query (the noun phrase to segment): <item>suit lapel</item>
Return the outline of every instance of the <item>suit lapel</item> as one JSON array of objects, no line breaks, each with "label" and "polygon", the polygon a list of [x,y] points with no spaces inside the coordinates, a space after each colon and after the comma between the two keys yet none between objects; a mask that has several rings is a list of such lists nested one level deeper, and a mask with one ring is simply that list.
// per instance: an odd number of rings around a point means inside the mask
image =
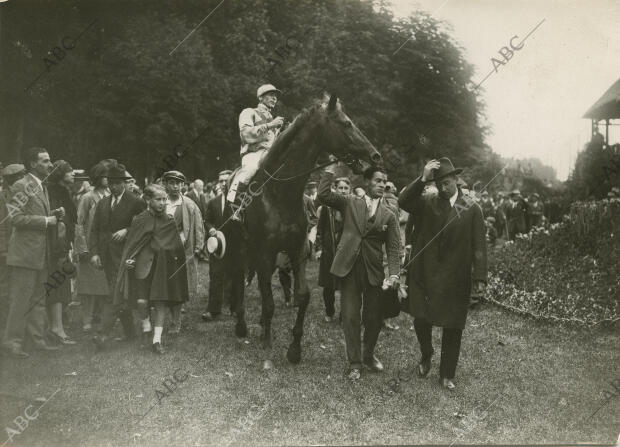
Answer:
[{"label": "suit lapel", "polygon": [[364,198],[358,198],[353,201],[354,206],[353,207],[355,215],[355,219],[354,220],[359,232],[363,235],[366,226],[367,216],[367,212],[368,214],[366,203]]},{"label": "suit lapel", "polygon": [[[185,201],[186,199],[182,197],[181,200],[182,217],[183,225],[183,232],[186,240],[188,239],[189,233],[189,227],[190,223],[189,216],[188,206],[186,206]],[[187,199],[190,200],[192,199]]]},{"label": "suit lapel", "polygon": [[49,215],[50,209],[49,201],[48,200],[43,189],[43,184],[39,185],[34,175],[29,173],[33,178],[29,179],[28,182],[32,185],[31,192],[33,188],[36,192],[34,195],[43,205],[47,215]]},{"label": "suit lapel", "polygon": [[[224,213],[222,207],[222,195],[218,195],[217,198],[217,215],[220,222],[223,222],[224,218]],[[224,203],[224,207],[226,204],[227,203]]]}]

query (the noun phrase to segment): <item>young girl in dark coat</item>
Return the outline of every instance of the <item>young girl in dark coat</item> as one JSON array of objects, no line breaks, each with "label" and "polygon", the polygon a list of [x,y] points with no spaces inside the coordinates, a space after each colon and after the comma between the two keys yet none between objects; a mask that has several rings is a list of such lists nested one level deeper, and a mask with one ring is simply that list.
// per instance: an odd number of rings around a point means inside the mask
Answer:
[{"label": "young girl in dark coat", "polygon": [[161,340],[166,308],[188,300],[188,285],[184,249],[175,221],[165,213],[167,195],[163,187],[152,184],[145,187],[143,197],[148,206],[147,210],[134,217],[132,224],[129,230],[121,264],[121,270],[115,292],[125,300],[137,299],[137,308],[141,314],[143,325],[143,333],[151,330],[148,315],[148,309],[154,307],[152,350],[159,355],[164,353]]}]

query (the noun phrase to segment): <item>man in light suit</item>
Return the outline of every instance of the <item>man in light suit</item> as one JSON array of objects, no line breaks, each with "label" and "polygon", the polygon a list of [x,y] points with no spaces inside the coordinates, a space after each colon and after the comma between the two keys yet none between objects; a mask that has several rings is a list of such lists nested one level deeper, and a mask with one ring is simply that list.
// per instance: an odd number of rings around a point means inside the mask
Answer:
[{"label": "man in light suit", "polygon": [[[108,179],[111,195],[103,198],[97,203],[90,232],[88,236],[88,243],[93,267],[104,270],[109,286],[109,291],[115,288],[128,229],[134,217],[142,212],[146,207],[145,201],[126,191],[126,181],[130,178],[127,174],[124,165],[117,163],[112,163],[108,169]],[[131,310],[124,307],[125,303],[119,301],[115,303],[113,297],[106,297],[103,303],[102,316],[102,327],[100,333],[95,336],[93,341],[99,349],[104,347],[112,331],[117,317],[120,319],[126,339],[132,339],[136,336]]]},{"label": "man in light suit", "polygon": [[45,302],[46,288],[51,265],[51,255],[49,247],[48,229],[56,225],[58,217],[62,217],[62,210],[54,210],[56,215],[51,214],[47,189],[43,182],[52,171],[52,165],[48,152],[42,148],[32,148],[27,151],[25,159],[28,173],[25,177],[15,182],[11,188],[11,200],[7,203],[8,217],[13,227],[8,246],[7,264],[10,268],[9,283],[10,308],[3,340],[4,347],[12,356],[24,358],[29,356],[23,350],[24,337],[28,334],[35,347],[42,350],[54,350],[58,348],[47,344],[44,337],[46,322]]},{"label": "man in light suit", "polygon": [[[362,363],[372,371],[379,372],[383,371],[383,365],[373,353],[382,325],[382,314],[380,304],[381,288],[385,277],[383,265],[383,245],[385,245],[390,276],[386,284],[394,289],[398,287],[400,267],[400,239],[398,223],[392,210],[387,207],[383,198],[387,176],[380,168],[374,167],[368,168],[364,173],[367,194],[361,197],[340,195],[331,190],[336,166],[332,165],[325,169],[326,175],[320,181],[318,196],[321,203],[339,211],[343,218],[343,228],[341,238],[338,244],[331,269],[331,273],[340,278],[341,290],[341,308],[347,355],[350,366],[348,373],[349,379],[356,380],[360,378]],[[362,318],[365,327],[362,353],[361,332]],[[363,306],[363,315],[360,319],[360,310]]]}]

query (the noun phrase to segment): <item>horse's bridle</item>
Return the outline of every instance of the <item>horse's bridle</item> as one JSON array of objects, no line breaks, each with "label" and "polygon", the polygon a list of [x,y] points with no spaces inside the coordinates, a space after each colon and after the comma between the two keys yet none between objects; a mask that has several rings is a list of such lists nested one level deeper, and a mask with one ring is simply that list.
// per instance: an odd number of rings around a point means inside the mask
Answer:
[{"label": "horse's bridle", "polygon": [[336,157],[335,160],[317,166],[311,169],[290,177],[284,178],[278,178],[272,175],[264,168],[261,168],[269,178],[271,180],[278,182],[284,182],[293,181],[315,172],[333,164],[337,163],[341,161],[346,164],[351,165],[359,160],[355,158],[350,154],[346,154],[344,157],[340,158]]}]

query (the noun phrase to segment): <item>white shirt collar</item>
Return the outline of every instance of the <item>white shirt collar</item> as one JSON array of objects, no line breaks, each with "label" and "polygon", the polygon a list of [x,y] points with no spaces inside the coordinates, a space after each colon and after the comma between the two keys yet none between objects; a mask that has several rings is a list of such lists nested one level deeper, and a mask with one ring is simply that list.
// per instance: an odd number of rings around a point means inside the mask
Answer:
[{"label": "white shirt collar", "polygon": [[116,196],[112,195],[112,204],[118,204],[121,200],[125,192],[124,189],[119,196]]},{"label": "white shirt collar", "polygon": [[370,216],[373,216],[376,212],[381,197],[374,198],[374,199],[367,195],[364,195],[365,200],[367,205],[370,209]]},{"label": "white shirt collar", "polygon": [[271,110],[266,105],[262,103],[258,103],[257,109],[261,109],[259,110],[266,112],[271,113]]},{"label": "white shirt collar", "polygon": [[458,187],[454,195],[449,199],[451,207],[453,207],[458,197]]}]

